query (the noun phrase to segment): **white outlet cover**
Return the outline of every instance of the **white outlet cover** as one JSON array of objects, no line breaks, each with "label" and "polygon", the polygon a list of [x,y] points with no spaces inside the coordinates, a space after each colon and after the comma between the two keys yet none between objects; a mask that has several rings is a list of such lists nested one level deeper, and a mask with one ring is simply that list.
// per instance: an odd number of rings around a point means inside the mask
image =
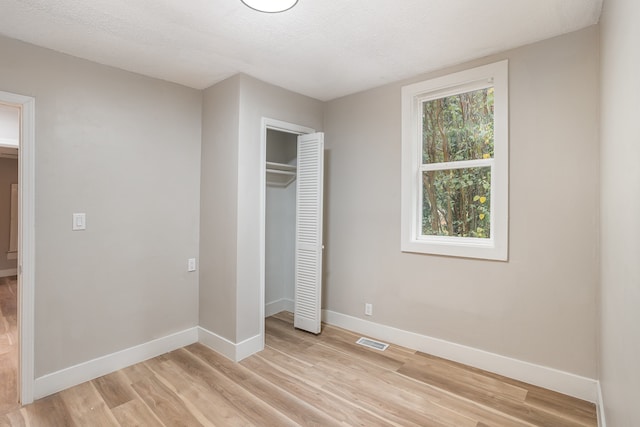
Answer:
[{"label": "white outlet cover", "polygon": [[372,304],[368,303],[366,304],[365,305],[365,315],[367,315],[371,316],[372,314],[373,309]]},{"label": "white outlet cover", "polygon": [[84,213],[73,213],[72,228],[73,231],[78,231],[87,229],[86,228],[86,214]]}]

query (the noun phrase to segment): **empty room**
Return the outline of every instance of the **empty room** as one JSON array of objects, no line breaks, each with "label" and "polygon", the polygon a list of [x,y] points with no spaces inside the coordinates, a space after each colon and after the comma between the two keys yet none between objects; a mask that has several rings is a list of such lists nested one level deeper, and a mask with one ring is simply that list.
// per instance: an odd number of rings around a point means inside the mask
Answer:
[{"label": "empty room", "polygon": [[640,3],[631,0],[459,1],[427,0],[314,1],[310,0],[83,1],[0,0],[0,426],[221,426],[340,425],[387,426],[640,426],[640,198],[640,141],[637,130],[640,86]]}]

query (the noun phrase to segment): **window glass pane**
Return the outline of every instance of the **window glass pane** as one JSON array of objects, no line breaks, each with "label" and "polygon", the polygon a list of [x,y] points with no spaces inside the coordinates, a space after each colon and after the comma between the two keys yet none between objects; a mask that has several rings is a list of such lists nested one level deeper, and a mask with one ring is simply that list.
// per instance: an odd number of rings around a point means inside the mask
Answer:
[{"label": "window glass pane", "polygon": [[494,150],[494,91],[493,87],[482,89],[423,102],[422,107],[422,151],[423,163],[438,163],[443,162],[492,158]]},{"label": "window glass pane", "polygon": [[490,238],[490,201],[491,167],[476,167],[470,168],[429,171],[423,171],[422,236],[445,236]]}]

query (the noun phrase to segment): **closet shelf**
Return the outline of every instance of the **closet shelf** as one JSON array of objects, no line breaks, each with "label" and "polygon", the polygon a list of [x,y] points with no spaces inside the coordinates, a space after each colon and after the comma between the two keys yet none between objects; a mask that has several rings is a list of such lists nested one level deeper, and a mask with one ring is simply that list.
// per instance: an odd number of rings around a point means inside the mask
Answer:
[{"label": "closet shelf", "polygon": [[285,187],[295,180],[296,176],[296,166],[287,164],[272,162],[266,162],[266,176],[267,184],[275,186]]}]

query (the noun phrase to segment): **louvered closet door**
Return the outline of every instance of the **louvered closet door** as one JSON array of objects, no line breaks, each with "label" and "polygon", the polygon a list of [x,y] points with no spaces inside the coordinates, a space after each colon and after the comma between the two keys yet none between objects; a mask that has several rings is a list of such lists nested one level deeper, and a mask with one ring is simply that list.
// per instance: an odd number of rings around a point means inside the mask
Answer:
[{"label": "louvered closet door", "polygon": [[323,168],[324,134],[319,133],[298,136],[298,152],[296,206],[296,238],[295,261],[295,302],[294,327],[317,334],[321,332],[322,234],[323,188]]}]

